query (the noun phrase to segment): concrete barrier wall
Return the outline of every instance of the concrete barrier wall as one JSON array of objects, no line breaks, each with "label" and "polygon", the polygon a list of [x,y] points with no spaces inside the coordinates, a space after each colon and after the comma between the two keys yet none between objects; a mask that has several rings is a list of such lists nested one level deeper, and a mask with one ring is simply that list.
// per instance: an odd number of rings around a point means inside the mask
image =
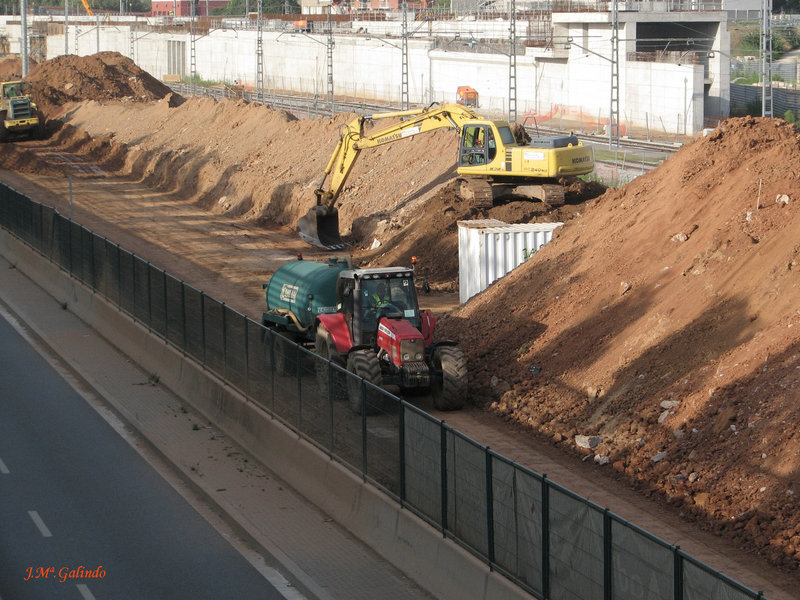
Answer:
[{"label": "concrete barrier wall", "polygon": [[18,269],[138,364],[145,372],[158,374],[160,382],[198,411],[301,494],[438,598],[459,600],[466,598],[490,600],[532,597],[451,541],[443,538],[441,533],[362,480],[307,442],[190,359],[186,357],[124,313],[13,236],[0,228],[0,254]]}]

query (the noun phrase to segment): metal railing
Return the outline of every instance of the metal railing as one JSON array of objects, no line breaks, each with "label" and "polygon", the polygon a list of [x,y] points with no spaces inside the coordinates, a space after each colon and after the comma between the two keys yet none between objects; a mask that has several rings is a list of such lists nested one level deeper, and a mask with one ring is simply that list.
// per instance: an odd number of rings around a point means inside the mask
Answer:
[{"label": "metal railing", "polygon": [[437,419],[239,313],[116,244],[6,186],[0,184],[0,225],[143,325],[218,376],[329,455],[377,487],[537,598],[697,600],[740,600],[765,598],[671,545],[537,473],[519,465],[471,439]]}]

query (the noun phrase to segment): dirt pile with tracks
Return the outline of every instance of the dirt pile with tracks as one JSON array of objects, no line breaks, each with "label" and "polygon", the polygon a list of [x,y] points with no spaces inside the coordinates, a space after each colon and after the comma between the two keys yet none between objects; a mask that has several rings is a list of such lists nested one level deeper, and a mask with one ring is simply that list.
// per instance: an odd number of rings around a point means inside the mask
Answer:
[{"label": "dirt pile with tracks", "polygon": [[[402,141],[362,154],[341,197],[340,222],[358,260],[378,264],[407,264],[413,254],[435,288],[454,289],[457,284],[456,222],[465,218],[496,218],[510,222],[565,221],[552,241],[520,268],[441,320],[441,334],[457,339],[469,355],[473,401],[569,451],[597,462],[597,468],[673,505],[675,511],[747,547],[788,570],[800,567],[800,436],[797,432],[800,391],[800,174],[800,138],[795,128],[780,120],[730,119],[708,136],[684,147],[662,166],[622,188],[587,201],[600,191],[584,184],[571,191],[567,205],[553,212],[536,203],[513,202],[479,214],[460,202],[452,183],[457,137],[447,130]],[[54,142],[93,160],[108,171],[143,183],[147,188],[238,223],[291,226],[314,203],[313,194],[342,126],[355,116],[346,114],[312,119],[241,102],[188,99],[178,107],[164,96],[160,101],[136,103],[99,98],[69,106]],[[23,144],[0,156],[3,165],[15,155],[14,169],[36,172],[50,169]],[[263,269],[251,277],[258,283],[266,277]]]}]

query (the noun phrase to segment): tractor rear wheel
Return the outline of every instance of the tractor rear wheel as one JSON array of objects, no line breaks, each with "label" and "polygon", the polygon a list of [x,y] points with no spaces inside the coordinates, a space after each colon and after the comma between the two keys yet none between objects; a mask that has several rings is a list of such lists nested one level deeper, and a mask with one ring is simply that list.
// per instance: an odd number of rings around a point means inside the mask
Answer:
[{"label": "tractor rear wheel", "polygon": [[381,367],[376,353],[371,350],[356,350],[349,354],[347,362],[347,369],[357,377],[348,377],[347,386],[348,397],[351,409],[357,414],[362,414],[362,408],[366,408],[366,415],[376,414],[379,410],[381,397],[377,391],[367,385],[365,403],[362,396],[362,384],[361,379],[376,386],[381,386],[382,380]]},{"label": "tractor rear wheel", "polygon": [[468,380],[466,358],[459,348],[451,346],[440,346],[435,349],[431,358],[432,382],[431,391],[435,408],[439,410],[457,410],[463,407],[467,392]]},{"label": "tractor rear wheel", "polygon": [[330,363],[345,367],[344,361],[332,346],[333,342],[325,332],[324,328],[320,327],[317,332],[315,340],[315,353],[325,360],[315,360],[315,371],[318,387],[323,397],[328,398],[329,396],[330,371],[332,371],[334,395],[333,400],[345,400],[347,394],[344,379],[345,375],[338,370],[329,366]]}]

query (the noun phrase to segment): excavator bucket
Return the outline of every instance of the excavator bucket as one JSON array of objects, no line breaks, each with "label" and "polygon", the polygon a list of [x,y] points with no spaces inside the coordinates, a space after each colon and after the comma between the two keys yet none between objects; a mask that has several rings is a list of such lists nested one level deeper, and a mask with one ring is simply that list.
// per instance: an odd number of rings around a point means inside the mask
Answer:
[{"label": "excavator bucket", "polygon": [[323,205],[316,205],[297,222],[298,235],[306,242],[317,247],[333,250],[344,248],[344,243],[340,238],[338,223],[338,212],[336,208]]}]

